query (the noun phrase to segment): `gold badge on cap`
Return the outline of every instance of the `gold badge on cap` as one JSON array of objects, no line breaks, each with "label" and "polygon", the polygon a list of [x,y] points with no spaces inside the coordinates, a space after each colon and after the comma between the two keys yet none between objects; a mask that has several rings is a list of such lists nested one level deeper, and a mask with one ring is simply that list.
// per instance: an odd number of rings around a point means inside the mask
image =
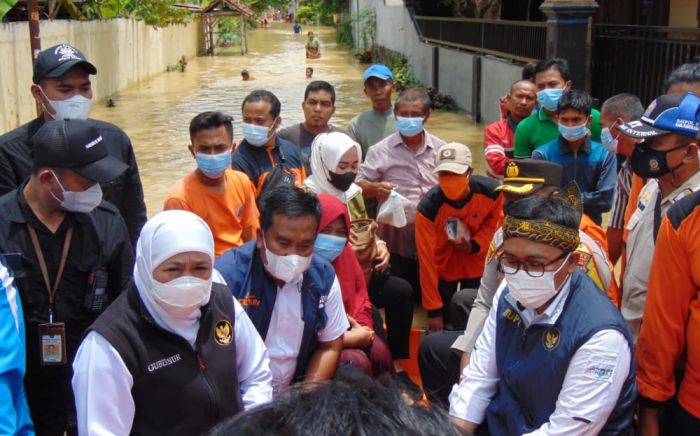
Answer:
[{"label": "gold badge on cap", "polygon": [[546,330],[543,335],[543,345],[546,351],[551,351],[559,345],[560,341],[560,332],[558,328],[554,327]]},{"label": "gold badge on cap", "polygon": [[516,163],[514,162],[510,162],[506,168],[506,176],[509,178],[514,178],[518,176],[519,174],[519,169]]},{"label": "gold badge on cap", "polygon": [[216,343],[222,346],[227,346],[231,344],[233,340],[233,331],[231,323],[227,320],[221,320],[216,323],[214,334]]},{"label": "gold badge on cap", "polygon": [[456,156],[456,150],[452,148],[447,148],[440,151],[440,160],[455,160]]}]

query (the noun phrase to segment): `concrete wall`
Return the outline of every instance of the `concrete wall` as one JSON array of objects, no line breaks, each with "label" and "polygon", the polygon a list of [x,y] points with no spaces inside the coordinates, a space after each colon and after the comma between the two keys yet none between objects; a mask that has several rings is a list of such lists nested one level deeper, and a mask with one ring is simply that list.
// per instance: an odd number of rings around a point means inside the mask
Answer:
[{"label": "concrete wall", "polygon": [[388,49],[404,54],[412,68],[413,73],[420,81],[429,86],[433,83],[433,46],[422,42],[419,38],[407,9],[402,2],[395,1],[389,4],[385,4],[384,0],[374,0],[377,19],[377,44]]},{"label": "concrete wall", "polygon": [[[199,44],[199,27],[197,22],[160,29],[156,29],[141,22],[124,19],[102,21],[73,21],[67,20],[41,21],[41,44],[44,49],[63,42],[69,43],[79,48],[98,69],[98,74],[93,77],[93,87],[96,100],[110,95],[136,82],[145,80],[156,74],[164,72],[168,65],[176,63],[181,56],[193,57],[197,55]],[[28,26],[26,22],[0,24],[0,132],[5,132],[36,117],[34,101],[29,91],[32,81],[32,70]]]},{"label": "concrete wall", "polygon": [[434,46],[421,41],[409,13],[402,0],[351,0],[351,12],[358,8],[375,7],[377,19],[377,45],[402,54],[407,58],[415,76],[428,87],[434,85],[433,68],[437,56],[438,91],[451,96],[459,107],[475,117],[478,115],[483,123],[488,123],[499,119],[500,115],[498,98],[507,93],[511,84],[520,77],[522,66],[509,61],[462,50]]},{"label": "concrete wall", "polygon": [[459,107],[470,113],[473,113],[473,106],[474,98],[472,85],[475,78],[473,66],[476,55],[453,49],[440,47],[438,55],[439,61],[438,88],[440,92],[451,96]]},{"label": "concrete wall", "polygon": [[481,56],[481,63],[480,109],[482,119],[486,122],[491,122],[499,119],[500,115],[500,111],[498,103],[498,99],[509,91],[511,84],[521,78],[522,66],[491,56]]}]

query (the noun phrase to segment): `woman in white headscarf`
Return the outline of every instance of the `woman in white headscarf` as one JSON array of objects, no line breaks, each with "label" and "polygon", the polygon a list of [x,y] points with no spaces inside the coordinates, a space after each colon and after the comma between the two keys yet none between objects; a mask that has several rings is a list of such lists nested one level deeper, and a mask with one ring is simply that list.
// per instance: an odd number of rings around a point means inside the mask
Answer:
[{"label": "woman in white headscarf", "polygon": [[133,284],[107,308],[90,328],[77,353],[73,366],[73,382],[80,434],[199,434],[226,417],[245,409],[272,401],[270,362],[264,344],[244,311],[225,286],[213,283],[214,242],[210,229],[202,219],[187,211],[173,210],[159,213],[145,224],[137,244]]},{"label": "woman in white headscarf", "polygon": [[339,132],[332,132],[318,134],[311,145],[310,165],[312,174],[304,182],[305,187],[317,194],[325,193],[334,195],[350,208],[355,210],[350,212],[351,219],[366,217],[365,205],[361,195],[362,190],[354,181],[357,174],[362,157],[362,151],[360,145],[346,134]]},{"label": "woman in white headscarf", "polygon": [[[310,163],[312,174],[304,182],[304,187],[317,194],[330,194],[336,197],[347,206],[351,221],[368,217],[362,194],[362,189],[354,182],[362,157],[361,146],[346,134],[339,132],[331,132],[317,135],[312,145]],[[376,237],[377,250],[374,258],[368,264],[358,257],[364,272],[371,303],[376,306],[385,308],[387,328],[387,343],[395,360],[409,358],[409,338],[413,315],[413,296],[410,284],[406,280],[387,274],[390,256],[385,242]],[[349,241],[356,254],[355,236],[351,229],[349,237]],[[403,371],[399,364],[395,361],[395,368],[401,377]],[[381,330],[381,325],[375,325],[377,330]]]}]

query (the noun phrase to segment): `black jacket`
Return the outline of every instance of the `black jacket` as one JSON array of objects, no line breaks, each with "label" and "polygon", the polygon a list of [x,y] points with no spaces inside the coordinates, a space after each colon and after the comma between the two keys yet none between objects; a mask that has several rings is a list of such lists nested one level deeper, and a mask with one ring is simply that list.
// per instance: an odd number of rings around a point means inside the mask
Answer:
[{"label": "black jacket", "polygon": [[38,220],[27,204],[22,191],[26,182],[19,188],[0,197],[0,253],[21,253],[25,274],[15,279],[21,297],[27,334],[27,365],[29,369],[38,366],[39,344],[37,325],[48,321],[48,294],[28,230],[28,222],[35,224],[51,281],[55,280],[66,230],[69,225],[73,224],[73,236],[63,276],[55,297],[54,321],[66,323],[66,351],[71,362],[84,333],[99,315],[86,310],[83,306],[88,289],[88,277],[95,269],[103,268],[108,278],[107,286],[109,301],[113,301],[127,287],[132,275],[133,265],[133,253],[124,222],[116,208],[109,203],[103,202],[89,214],[79,213],[67,213],[63,223],[53,235],[42,224],[36,224]]},{"label": "black jacket", "polygon": [[[129,166],[126,172],[113,181],[100,185],[103,191],[104,199],[115,205],[119,210],[127,226],[133,248],[141,229],[147,218],[142,186],[136,161],[130,140],[124,131],[114,125],[101,121],[90,119],[94,126],[101,134],[110,154],[118,158]],[[0,136],[0,195],[7,193],[18,187],[24,180],[28,179],[32,171],[32,147],[29,140],[44,123],[43,116],[36,119]]]},{"label": "black jacket", "polygon": [[105,338],[119,354],[133,378],[132,396],[135,404],[135,413],[131,435],[197,435],[207,430],[220,421],[243,410],[236,364],[236,353],[247,350],[236,350],[234,333],[235,327],[235,314],[231,293],[226,286],[214,283],[209,303],[201,308],[202,313],[194,350],[185,339],[158,326],[142,302],[134,284],[105,311],[90,328]]}]

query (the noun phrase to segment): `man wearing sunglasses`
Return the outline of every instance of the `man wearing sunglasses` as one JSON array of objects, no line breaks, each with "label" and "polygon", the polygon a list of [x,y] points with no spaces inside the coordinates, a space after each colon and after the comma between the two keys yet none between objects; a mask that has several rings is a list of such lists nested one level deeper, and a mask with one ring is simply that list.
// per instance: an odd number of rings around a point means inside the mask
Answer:
[{"label": "man wearing sunglasses", "polygon": [[644,311],[648,279],[655,247],[655,240],[663,217],[672,205],[686,196],[700,189],[700,162],[698,156],[699,147],[696,138],[699,131],[698,122],[700,118],[700,97],[691,93],[681,94],[665,94],[653,101],[640,119],[621,125],[619,129],[623,134],[642,142],[634,148],[630,161],[633,172],[648,181],[639,194],[636,209],[627,222],[626,263],[622,283],[621,311],[634,337],[638,336]]},{"label": "man wearing sunglasses", "polygon": [[498,255],[498,268],[506,277],[497,294],[483,330],[478,338],[468,366],[463,371],[463,378],[450,395],[450,414],[455,424],[473,432],[493,434],[555,434],[582,435],[603,433],[626,434],[633,432],[636,389],[631,336],[619,312],[588,276],[577,267],[580,213],[560,198],[536,196],[515,202],[506,207],[503,229],[504,241]]}]

